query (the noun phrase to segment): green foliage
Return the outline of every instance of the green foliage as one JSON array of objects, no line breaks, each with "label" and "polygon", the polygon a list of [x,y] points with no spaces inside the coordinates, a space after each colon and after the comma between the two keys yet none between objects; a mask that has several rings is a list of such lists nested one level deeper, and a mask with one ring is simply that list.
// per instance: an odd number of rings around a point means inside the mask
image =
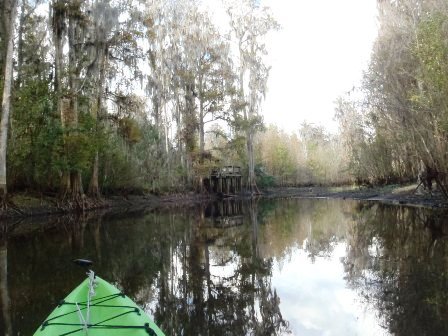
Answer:
[{"label": "green foliage", "polygon": [[[194,172],[203,175],[215,162],[194,161],[194,155],[203,150],[206,124],[218,119],[231,129],[233,133],[220,138],[219,148],[213,148],[213,154],[221,163],[245,165],[249,162],[247,151],[251,152],[253,135],[263,129],[263,121],[257,110],[266,91],[268,68],[264,62],[266,51],[262,37],[277,25],[266,8],[251,8],[251,19],[241,17],[242,28],[247,24],[252,29],[243,29],[243,34],[249,32],[253,38],[244,38],[244,50],[238,65],[231,52],[233,40],[221,34],[207,13],[200,12],[192,2],[174,3],[159,2],[145,3],[137,11],[131,3],[97,4],[57,1],[51,4],[52,12],[50,34],[46,24],[49,18],[36,15],[33,8],[24,3],[15,58],[14,102],[8,151],[8,183],[11,189],[25,188],[54,191],[60,187],[61,176],[76,172],[81,173],[84,185],[92,178],[95,159],[99,157],[99,185],[104,191],[131,190],[162,192],[167,191],[180,191],[190,188]],[[283,161],[282,174],[289,175],[294,168],[287,149],[278,150],[278,161]],[[139,69],[142,59],[146,59],[141,46],[148,41],[149,47],[150,78]],[[146,85],[149,98],[134,94],[138,78],[142,88]],[[267,174],[261,177],[268,184],[274,183]],[[122,11],[125,19],[119,21],[115,14]],[[61,123],[61,114],[69,121]],[[250,88],[245,95],[242,87]],[[146,14],[142,19],[141,8]],[[77,33],[69,36],[70,30]],[[145,36],[145,25],[149,32]]]},{"label": "green foliage", "polygon": [[413,50],[417,57],[421,62],[420,75],[425,84],[427,91],[432,90],[446,91],[448,84],[448,80],[446,76],[448,72],[448,64],[447,60],[448,52],[448,41],[447,37],[448,29],[448,17],[446,14],[436,13],[420,23],[417,32],[417,38]]},{"label": "green foliage", "polygon": [[82,113],[79,117],[79,125],[75,128],[62,128],[59,117],[55,112],[53,98],[48,81],[28,80],[16,93],[16,98],[14,102],[14,111],[11,123],[12,129],[8,149],[8,157],[9,181],[12,188],[19,188],[57,189],[62,172],[77,170],[86,175],[90,172],[93,157],[95,152],[103,149],[106,135],[103,130],[96,125],[96,121],[88,114]]},{"label": "green foliage", "polygon": [[261,188],[269,188],[275,186],[275,177],[266,173],[264,167],[263,167],[259,164],[255,166],[255,172],[257,180],[257,185]]},{"label": "green foliage", "polygon": [[345,171],[348,163],[338,137],[328,135],[322,127],[307,124],[303,124],[300,133],[300,137],[296,134],[290,135],[274,126],[269,126],[264,133],[260,134],[257,140],[257,162],[263,166],[267,172],[272,175],[275,179],[269,179],[269,183],[274,183],[279,186],[296,185],[321,184],[339,184],[348,182],[350,178]]},{"label": "green foliage", "polygon": [[147,121],[140,125],[140,131],[142,135],[141,141],[132,146],[132,154],[135,158],[135,163],[139,168],[139,177],[137,180],[145,190],[156,193],[163,193],[171,191],[174,185],[180,188],[184,186],[183,181],[187,173],[180,166],[169,169],[168,168],[172,160],[161,147],[162,140],[156,126]]},{"label": "green foliage", "polygon": [[421,161],[436,171],[444,173],[448,171],[448,163],[446,156],[448,148],[448,14],[446,6],[442,6],[437,2],[421,2],[421,13],[417,16],[407,1],[399,0],[397,6],[386,3],[381,8],[379,34],[373,51],[369,69],[366,73],[362,87],[363,101],[359,102],[349,97],[347,101],[341,99],[338,103],[337,116],[341,127],[343,142],[349,158],[349,170],[357,180],[378,183],[386,183],[416,179]]},{"label": "green foliage", "polygon": [[100,152],[100,162],[101,166],[100,168],[101,176],[100,181],[103,191],[107,193],[114,190],[122,190],[133,189],[139,185],[138,176],[138,172],[135,165],[129,160],[127,152],[128,148],[121,138],[116,133],[110,132],[108,139],[103,151]]},{"label": "green foliage", "polygon": [[64,130],[62,145],[59,152],[61,165],[59,168],[63,171],[71,171],[78,170],[80,171],[87,170],[91,163],[91,158],[93,157],[94,149],[91,139],[85,129],[81,128]]},{"label": "green foliage", "polygon": [[417,39],[413,47],[413,52],[420,62],[420,66],[417,75],[417,80],[421,82],[420,88],[414,88],[410,94],[410,99],[416,108],[429,110],[439,118],[441,128],[446,132],[448,131],[448,100],[447,96],[448,88],[448,61],[448,14],[436,13],[421,22],[417,31]]},{"label": "green foliage", "polygon": [[59,123],[61,137],[52,151],[55,169],[59,172],[79,171],[85,176],[90,174],[91,167],[96,151],[101,151],[104,144],[104,135],[102,129],[96,127],[96,122],[90,114],[82,113],[79,116],[79,122],[77,127],[61,127]]},{"label": "green foliage", "polygon": [[171,163],[172,158],[168,157],[165,152],[160,150],[160,144],[161,140],[160,135],[156,127],[149,122],[146,121],[140,124],[133,123],[133,126],[141,136],[138,142],[130,143],[121,130],[120,125],[116,126],[112,124],[107,125],[104,130],[105,138],[105,142],[99,150],[100,154],[100,183],[104,193],[122,192],[126,193],[135,192],[140,193],[145,192],[162,193],[176,191],[181,191],[185,186],[185,182],[186,170],[180,165]]},{"label": "green foliage", "polygon": [[128,143],[133,144],[137,143],[141,140],[142,136],[138,123],[134,119],[127,117],[125,117],[119,120],[119,131],[123,137]]},{"label": "green foliage", "polygon": [[53,156],[53,152],[61,140],[62,134],[60,125],[54,117],[52,107],[53,103],[51,94],[49,90],[49,83],[44,81],[30,81],[17,92],[13,107],[14,111],[11,122],[11,129],[8,150],[8,165],[9,177],[11,185],[24,186],[52,187],[52,178],[55,174],[56,164]]}]

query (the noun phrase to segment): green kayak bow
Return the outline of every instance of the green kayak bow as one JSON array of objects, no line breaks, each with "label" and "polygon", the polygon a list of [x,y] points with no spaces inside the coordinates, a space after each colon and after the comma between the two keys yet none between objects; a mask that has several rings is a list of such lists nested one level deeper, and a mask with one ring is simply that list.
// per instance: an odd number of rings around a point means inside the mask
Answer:
[{"label": "green kayak bow", "polygon": [[89,270],[88,277],[63,300],[59,304],[41,325],[33,336],[64,336],[68,335],[79,336],[146,336],[150,335],[155,336],[164,336],[164,334],[152,320],[134,302],[115,287],[106,281],[97,276]]}]

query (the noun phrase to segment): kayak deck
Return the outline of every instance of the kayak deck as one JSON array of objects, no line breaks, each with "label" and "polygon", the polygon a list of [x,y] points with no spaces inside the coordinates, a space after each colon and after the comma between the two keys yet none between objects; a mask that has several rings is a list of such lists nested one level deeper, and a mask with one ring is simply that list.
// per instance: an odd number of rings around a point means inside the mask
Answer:
[{"label": "kayak deck", "polygon": [[35,333],[34,336],[40,336],[57,335],[61,336],[70,335],[79,336],[83,335],[96,336],[102,335],[113,336],[146,336],[150,335],[155,336],[164,336],[163,332],[157,326],[133,301],[108,282],[96,276],[95,279],[95,295],[91,298],[89,306],[87,302],[89,287],[89,279],[87,278],[64,299],[59,304],[43,323]]}]

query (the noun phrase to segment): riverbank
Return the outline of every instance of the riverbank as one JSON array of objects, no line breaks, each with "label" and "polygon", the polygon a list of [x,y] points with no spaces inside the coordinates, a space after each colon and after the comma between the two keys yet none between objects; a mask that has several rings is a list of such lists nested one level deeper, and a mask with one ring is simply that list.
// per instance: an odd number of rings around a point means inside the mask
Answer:
[{"label": "riverbank", "polygon": [[[166,206],[193,204],[210,201],[214,199],[215,195],[205,194],[189,193],[158,196],[150,194],[146,195],[128,195],[124,196],[118,195],[106,197],[100,200],[87,200],[88,207],[85,208],[86,212],[95,211],[100,211],[117,208],[125,209],[130,208],[146,208],[151,209]],[[56,197],[45,195],[37,195],[25,193],[12,193],[9,198],[9,204],[6,209],[0,210],[0,218],[33,217],[60,214],[78,213],[83,211],[72,208],[68,205],[63,203]]]},{"label": "riverbank", "polygon": [[[416,184],[392,185],[379,187],[363,188],[350,186],[340,187],[301,187],[271,188],[264,191],[261,197],[270,198],[332,198],[377,201],[391,204],[438,208],[448,208],[448,203],[439,192],[427,193],[415,192]],[[184,206],[212,201],[219,198],[215,195],[209,194],[186,193],[160,196],[150,195],[140,195],[114,196],[105,199],[100,202],[94,202],[88,210],[97,210],[115,208],[125,208],[138,207],[152,209],[163,207]],[[12,205],[0,213],[0,218],[30,217],[69,213],[73,211],[59,202],[57,198],[43,195],[32,195],[24,193],[12,194],[10,199]],[[240,195],[235,198],[247,198],[249,195]]]},{"label": "riverbank", "polygon": [[448,208],[448,202],[439,191],[425,192],[420,189],[416,192],[417,184],[406,184],[404,185],[392,185],[372,187],[358,187],[354,186],[332,187],[303,187],[297,188],[293,187],[289,188],[274,188],[270,189],[265,192],[265,197],[271,198],[286,197],[311,198],[330,198],[349,199],[369,201],[375,201],[390,204],[435,208]]}]

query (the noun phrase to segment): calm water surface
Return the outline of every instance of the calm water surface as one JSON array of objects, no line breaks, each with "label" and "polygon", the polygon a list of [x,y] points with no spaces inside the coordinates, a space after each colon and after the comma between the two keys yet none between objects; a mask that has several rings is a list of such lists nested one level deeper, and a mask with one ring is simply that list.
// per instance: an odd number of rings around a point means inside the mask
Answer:
[{"label": "calm water surface", "polygon": [[291,200],[229,201],[181,210],[98,216],[90,214],[90,218],[49,219],[41,225],[20,223],[10,226],[11,237],[2,241],[0,252],[0,287],[1,303],[0,334],[31,335],[58,302],[83,279],[83,271],[70,263],[70,259],[82,257],[94,260],[96,273],[119,287],[147,311],[168,335],[448,335],[448,225],[445,214],[428,210],[340,200]]}]

